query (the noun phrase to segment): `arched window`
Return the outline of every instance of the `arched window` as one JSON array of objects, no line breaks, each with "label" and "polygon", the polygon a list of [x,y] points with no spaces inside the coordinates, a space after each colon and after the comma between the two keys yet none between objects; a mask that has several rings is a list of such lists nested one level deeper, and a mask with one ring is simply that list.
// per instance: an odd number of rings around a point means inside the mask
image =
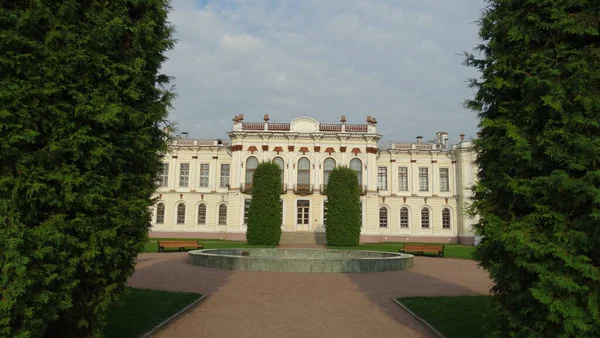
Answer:
[{"label": "arched window", "polygon": [[356,158],[355,158],[350,161],[350,168],[357,173],[358,183],[360,185],[362,185],[362,162],[360,159]]},{"label": "arched window", "polygon": [[298,167],[297,180],[298,188],[301,190],[308,190],[310,185],[310,162],[308,158],[304,157],[298,161]]},{"label": "arched window", "polygon": [[225,204],[220,204],[219,209],[219,214],[218,224],[221,225],[226,225],[227,223],[227,205]]},{"label": "arched window", "polygon": [[409,226],[409,211],[407,207],[402,207],[400,210],[400,228],[408,228]]},{"label": "arched window", "polygon": [[159,203],[156,208],[156,223],[159,224],[164,224],[165,209],[165,205],[163,203]]},{"label": "arched window", "polygon": [[251,186],[253,181],[253,175],[258,165],[258,160],[256,157],[250,156],[246,161],[246,171],[245,182],[247,186]]},{"label": "arched window", "polygon": [[332,158],[328,158],[324,161],[323,170],[323,184],[326,186],[328,183],[329,176],[333,170],[336,166],[336,161]]},{"label": "arched window", "polygon": [[204,225],[206,224],[207,210],[206,204],[202,203],[198,205],[198,215],[197,224]]},{"label": "arched window", "polygon": [[281,179],[282,189],[285,189],[284,182],[284,176],[285,164],[283,158],[279,157],[275,157],[272,162],[276,164],[280,167],[281,171]]},{"label": "arched window", "polygon": [[451,216],[449,208],[443,208],[442,213],[442,227],[445,229],[449,229],[451,226]]},{"label": "arched window", "polygon": [[429,228],[430,226],[430,213],[428,208],[424,207],[421,210],[421,224],[422,228]]},{"label": "arched window", "polygon": [[180,203],[177,208],[177,224],[185,224],[185,219],[186,207],[184,203]]},{"label": "arched window", "polygon": [[388,225],[388,212],[387,208],[382,206],[379,210],[379,221],[380,227],[387,227]]}]

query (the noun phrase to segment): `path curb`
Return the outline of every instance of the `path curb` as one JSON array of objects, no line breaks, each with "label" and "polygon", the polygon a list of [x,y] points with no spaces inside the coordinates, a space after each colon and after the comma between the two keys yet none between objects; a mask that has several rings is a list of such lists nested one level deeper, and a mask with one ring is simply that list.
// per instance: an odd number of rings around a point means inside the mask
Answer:
[{"label": "path curb", "polygon": [[200,297],[173,315],[157,325],[149,331],[140,336],[140,338],[145,338],[149,337],[178,317],[191,308],[196,305],[207,297],[206,295],[201,295]]},{"label": "path curb", "polygon": [[430,329],[440,338],[446,338],[443,334],[436,329],[430,324],[426,321],[420,317],[406,306],[396,299],[391,299],[416,319],[423,323],[426,326]]}]

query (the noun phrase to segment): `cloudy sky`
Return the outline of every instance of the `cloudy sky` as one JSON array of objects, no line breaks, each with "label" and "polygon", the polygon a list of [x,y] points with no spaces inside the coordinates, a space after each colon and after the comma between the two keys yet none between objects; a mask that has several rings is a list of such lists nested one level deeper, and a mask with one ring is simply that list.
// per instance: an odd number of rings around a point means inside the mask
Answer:
[{"label": "cloudy sky", "polygon": [[177,96],[170,119],[178,121],[180,130],[187,131],[195,138],[226,138],[226,132],[231,129],[233,116],[242,112],[247,122],[260,122],[265,113],[269,114],[272,122],[287,122],[299,116],[311,116],[324,123],[339,123],[340,115],[345,114],[349,123],[364,123],[368,114],[378,119],[378,132],[384,135],[384,140],[409,141],[422,134],[427,141],[438,131],[448,131],[451,143],[457,142],[460,132],[475,138],[478,121],[474,113],[462,107],[462,102],[474,94],[465,81],[478,73],[462,65],[462,51],[472,51],[478,42],[476,21],[484,4],[482,0],[173,0],[170,22],[176,26],[175,38],[179,40],[175,48],[169,52],[163,71],[173,77]]}]

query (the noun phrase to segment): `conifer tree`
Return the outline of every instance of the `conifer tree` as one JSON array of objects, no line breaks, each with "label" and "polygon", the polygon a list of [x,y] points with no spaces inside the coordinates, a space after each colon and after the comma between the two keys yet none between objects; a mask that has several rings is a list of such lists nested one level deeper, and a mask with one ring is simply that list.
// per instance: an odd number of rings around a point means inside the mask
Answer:
[{"label": "conifer tree", "polygon": [[83,1],[79,0],[13,0],[0,2],[0,168],[0,337],[88,337],[101,335],[107,309],[116,303],[134,269],[136,257],[147,241],[153,199],[162,155],[166,150],[165,136],[161,129],[173,93],[166,87],[170,79],[158,71],[165,59],[164,53],[173,46],[172,29],[167,21],[168,0]]},{"label": "conifer tree", "polygon": [[483,42],[478,48],[479,56],[467,54],[466,64],[481,71],[481,78],[471,80],[477,95],[467,103],[480,116],[480,137],[476,141],[478,175],[471,212],[480,216],[480,222],[475,228],[484,238],[476,250],[476,258],[489,273],[495,284],[493,288],[493,315],[486,317],[488,337],[600,337],[600,1],[585,0],[525,1],[488,0],[480,21],[480,36]]},{"label": "conifer tree", "polygon": [[345,167],[336,167],[330,174],[326,192],[327,198],[327,217],[325,226],[327,246],[357,246],[359,243],[361,227],[360,208],[360,194],[356,172],[349,168]]},{"label": "conifer tree", "polygon": [[280,240],[282,231],[281,226],[282,222],[281,217],[282,208],[280,198],[282,189],[281,176],[281,169],[277,164],[270,162],[262,162],[257,167],[253,175],[252,199],[250,203],[246,236],[248,244],[265,245],[278,245]]}]

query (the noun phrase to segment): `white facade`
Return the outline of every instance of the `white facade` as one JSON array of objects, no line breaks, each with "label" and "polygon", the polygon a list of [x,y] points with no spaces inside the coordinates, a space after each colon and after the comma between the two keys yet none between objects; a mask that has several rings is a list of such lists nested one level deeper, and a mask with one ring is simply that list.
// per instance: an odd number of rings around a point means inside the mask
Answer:
[{"label": "white facade", "polygon": [[164,159],[165,168],[157,194],[158,201],[153,211],[153,235],[208,238],[245,239],[245,215],[251,191],[252,169],[261,161],[276,161],[283,169],[283,188],[281,199],[283,204],[282,231],[325,231],[323,226],[326,215],[324,192],[329,171],[335,166],[348,166],[359,173],[362,209],[361,242],[408,241],[423,241],[473,243],[474,237],[471,225],[477,221],[467,217],[464,212],[470,196],[469,188],[475,181],[474,154],[471,143],[463,140],[449,147],[447,133],[437,133],[434,142],[423,142],[380,144],[381,135],[377,133],[376,119],[368,116],[366,124],[346,124],[344,115],[340,124],[322,124],[309,117],[298,118],[288,123],[270,123],[267,114],[261,123],[245,123],[241,114],[234,118],[233,130],[228,133],[230,141],[177,139],[172,142],[170,151]]}]

